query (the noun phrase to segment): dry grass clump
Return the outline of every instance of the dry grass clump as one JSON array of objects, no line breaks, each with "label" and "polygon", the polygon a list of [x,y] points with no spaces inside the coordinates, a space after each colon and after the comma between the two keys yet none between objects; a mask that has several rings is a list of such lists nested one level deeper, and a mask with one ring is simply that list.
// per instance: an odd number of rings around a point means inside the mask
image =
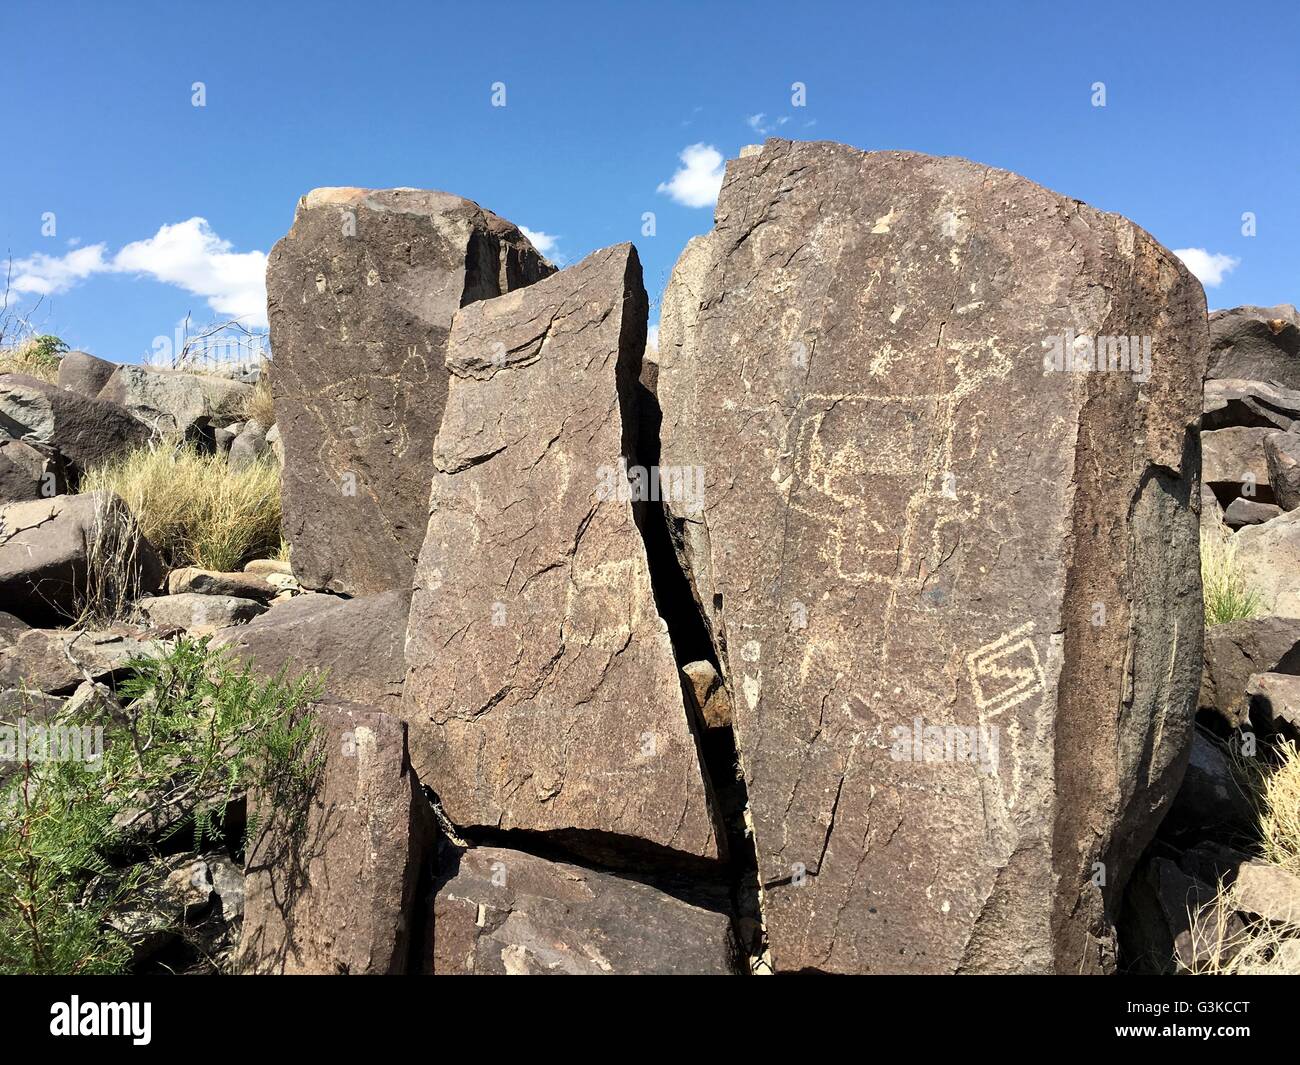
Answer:
[{"label": "dry grass clump", "polygon": [[269,376],[268,367],[264,364],[259,379],[245,405],[245,417],[268,429],[275,423],[275,414]]},{"label": "dry grass clump", "polygon": [[40,336],[27,338],[11,346],[0,347],[0,374],[11,373],[20,373],[56,384],[59,369],[61,344],[51,344],[53,338]]},{"label": "dry grass clump", "polygon": [[190,565],[221,571],[237,570],[245,561],[276,551],[280,544],[281,505],[278,466],[268,459],[233,472],[222,455],[201,454],[192,448],[146,447],[90,472],[83,480],[82,491],[113,491],[125,501],[146,536],[171,567]]},{"label": "dry grass clump", "polygon": [[1207,627],[1255,617],[1261,613],[1264,605],[1260,594],[1249,586],[1236,559],[1235,544],[1224,542],[1213,536],[1201,533],[1201,565],[1204,594],[1205,623]]}]

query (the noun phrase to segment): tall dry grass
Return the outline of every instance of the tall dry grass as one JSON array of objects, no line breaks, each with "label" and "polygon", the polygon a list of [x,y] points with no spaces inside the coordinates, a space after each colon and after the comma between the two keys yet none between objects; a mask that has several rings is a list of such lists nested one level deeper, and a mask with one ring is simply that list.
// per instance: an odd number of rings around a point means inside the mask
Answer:
[{"label": "tall dry grass", "polygon": [[29,337],[11,346],[0,347],[0,374],[11,373],[20,373],[56,384],[60,362],[59,356],[49,345],[44,337]]},{"label": "tall dry grass", "polygon": [[119,460],[89,472],[83,480],[82,491],[110,491],[124,499],[148,539],[171,567],[190,565],[221,571],[233,571],[252,558],[265,556],[279,549],[281,509],[278,467],[270,460],[254,463],[239,471],[229,470],[224,456],[201,454],[189,447],[173,448],[158,446],[137,450]]},{"label": "tall dry grass", "polygon": [[1259,593],[1249,586],[1236,559],[1235,545],[1203,532],[1201,536],[1201,565],[1204,594],[1205,623],[1207,627],[1255,617],[1263,611],[1264,603]]}]

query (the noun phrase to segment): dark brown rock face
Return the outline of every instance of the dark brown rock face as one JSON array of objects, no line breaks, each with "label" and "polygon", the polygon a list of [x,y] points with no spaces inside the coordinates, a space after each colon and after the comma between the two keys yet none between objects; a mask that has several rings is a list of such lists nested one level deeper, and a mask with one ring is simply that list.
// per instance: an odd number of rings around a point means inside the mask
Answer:
[{"label": "dark brown rock face", "polygon": [[747,782],[775,969],[910,972],[1100,971],[1114,966],[1112,914],[1136,858],[1168,805],[1186,764],[1202,647],[1196,435],[1207,346],[1203,290],[1177,259],[1136,226],[1003,172],[960,160],[778,140],[728,166],[712,233],[688,245],[664,299],[658,378],[665,468],[705,470],[702,513],[667,499],[674,536],[719,651]]},{"label": "dark brown rock face", "polygon": [[69,351],[60,360],[57,378],[58,388],[73,392],[88,398],[96,398],[118,368],[117,364],[80,351]]},{"label": "dark brown rock face", "polygon": [[260,674],[272,676],[284,668],[295,674],[308,665],[325,673],[325,690],[330,697],[358,702],[395,715],[399,710],[405,671],[404,646],[408,608],[408,597],[396,592],[348,599],[317,593],[302,594],[245,624],[222,633],[216,642],[230,646],[233,652],[254,665]]},{"label": "dark brown rock face", "polygon": [[0,439],[0,503],[38,499],[64,493],[67,489],[63,463],[45,453],[21,441]]},{"label": "dark brown rock face", "polygon": [[433,838],[426,805],[406,759],[405,725],[389,715],[352,703],[322,703],[316,708],[326,755],[320,780],[305,809],[270,802],[264,795],[250,798],[250,811],[261,818],[246,860],[244,919],[237,966],[243,972],[285,974],[390,974],[407,972],[411,950],[411,918],[420,867]]},{"label": "dark brown rock face", "polygon": [[300,200],[292,230],[272,251],[268,268],[268,304],[275,359],[273,390],[283,449],[284,534],[293,547],[293,566],[304,586],[358,594],[408,588],[425,529],[433,444],[447,391],[445,347],[452,316],[461,306],[533,283],[553,271],[515,226],[468,201],[445,193],[411,189],[375,190],[318,189]]},{"label": "dark brown rock face", "polygon": [[1300,389],[1300,319],[1294,306],[1281,305],[1270,308],[1246,306],[1216,311],[1209,317],[1210,345],[1207,373],[1209,379],[1238,379],[1271,383],[1286,389]]},{"label": "dark brown rock face", "polygon": [[151,430],[119,403],[85,397],[40,379],[20,374],[2,374],[0,378],[0,433],[35,445],[54,449],[82,471],[112,459],[133,448],[143,446],[151,437]]},{"label": "dark brown rock face", "polygon": [[[33,625],[76,618],[89,597],[101,592],[129,599],[157,588],[162,578],[162,563],[156,551],[140,533],[124,503],[114,494],[90,493],[19,502],[0,507],[0,603],[10,613]],[[102,559],[117,559],[119,564],[107,570]]]},{"label": "dark brown rock face", "polygon": [[446,360],[452,379],[437,444],[428,533],[419,559],[406,648],[408,668],[403,712],[411,727],[412,762],[421,781],[435,791],[456,825],[557,833],[568,844],[594,850],[612,837],[710,860],[719,854],[713,814],[665,623],[656,610],[647,557],[621,465],[635,466],[635,391],[644,344],[647,302],[635,249],[619,244],[523,291],[464,307],[454,321]]},{"label": "dark brown rock face", "polygon": [[504,848],[480,847],[450,854],[451,866],[439,881],[434,907],[432,969],[437,975],[689,975],[731,975],[741,971],[728,916],[700,908],[643,884]]},{"label": "dark brown rock face", "polygon": [[1300,618],[1276,617],[1262,617],[1240,620],[1210,627],[1205,636],[1203,669],[1198,704],[1203,709],[1217,711],[1231,727],[1240,727],[1248,718],[1248,688],[1252,675],[1262,673],[1300,674]]}]

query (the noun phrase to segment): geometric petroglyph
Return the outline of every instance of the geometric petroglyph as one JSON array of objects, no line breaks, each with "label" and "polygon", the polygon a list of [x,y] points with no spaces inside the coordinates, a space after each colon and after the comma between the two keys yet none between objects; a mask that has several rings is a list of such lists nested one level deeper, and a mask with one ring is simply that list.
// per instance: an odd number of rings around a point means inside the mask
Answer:
[{"label": "geometric petroglyph", "polygon": [[998,716],[1042,691],[1045,683],[1038,652],[1029,636],[1035,627],[1032,621],[967,655],[967,660],[977,707],[982,720]]},{"label": "geometric petroglyph", "polygon": [[1032,700],[1028,722],[1031,742],[1039,742],[1045,722],[1042,716],[1042,696],[1047,685],[1038,651],[1031,638],[1035,626],[1032,621],[1002,635],[996,640],[967,655],[966,659],[982,735],[990,727],[1002,728],[1010,742],[1010,781],[1006,787],[1000,778],[999,785],[1007,810],[1014,808],[1021,789],[1025,738],[1019,714],[1004,716],[1010,710]]}]

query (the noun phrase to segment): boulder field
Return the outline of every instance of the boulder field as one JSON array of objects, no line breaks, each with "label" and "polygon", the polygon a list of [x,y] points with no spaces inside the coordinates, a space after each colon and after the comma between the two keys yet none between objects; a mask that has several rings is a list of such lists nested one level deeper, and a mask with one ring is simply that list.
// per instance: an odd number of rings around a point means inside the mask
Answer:
[{"label": "boulder field", "polygon": [[[1178,259],[1137,226],[1007,172],[963,160],[773,139],[729,161],[711,229],[683,250],[662,299],[658,349],[647,344],[650,307],[636,247],[617,243],[557,271],[513,224],[459,196],[413,189],[318,189],[306,195],[268,264],[275,429],[234,421],[230,384],[158,380],[77,353],[55,389],[0,377],[0,415],[30,426],[0,445],[0,484],[12,484],[0,546],[5,686],[16,690],[29,652],[51,700],[115,675],[121,633],[94,633],[74,661],[57,625],[60,597],[84,578],[89,504],[33,487],[76,476],[101,424],[174,435],[208,435],[238,463],[280,460],[288,563],[258,559],[240,573],[160,568],[147,541],[137,550],[148,640],[201,631],[263,673],[323,669],[323,760],[318,791],[291,817],[255,793],[230,970],[254,973],[1183,973],[1210,964],[1197,924],[1220,882],[1239,881],[1231,930],[1300,914],[1300,882],[1238,847],[1251,822],[1223,744],[1249,727],[1292,739],[1300,726],[1300,619],[1289,574],[1300,531],[1300,378],[1293,308],[1238,308],[1208,316],[1202,287]],[[1205,629],[1201,543],[1230,548],[1267,600],[1256,617]]]}]

